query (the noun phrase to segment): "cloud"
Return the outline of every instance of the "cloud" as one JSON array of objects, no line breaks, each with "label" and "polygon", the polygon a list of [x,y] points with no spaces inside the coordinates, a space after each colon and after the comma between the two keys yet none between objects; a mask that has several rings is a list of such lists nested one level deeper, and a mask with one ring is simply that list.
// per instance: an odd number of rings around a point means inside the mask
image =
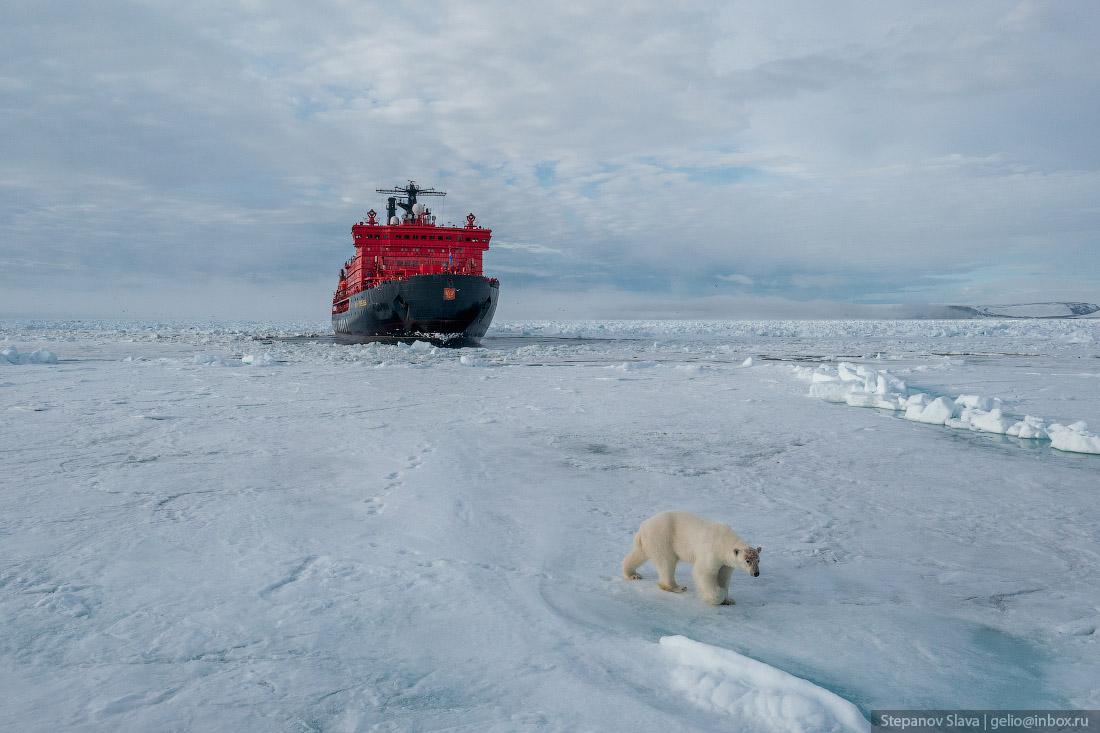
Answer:
[{"label": "cloud", "polygon": [[[966,300],[976,293],[1000,293],[996,300],[1063,298],[1067,288],[1093,300],[1100,271],[1100,140],[1100,72],[1093,59],[1100,18],[1087,3],[977,3],[907,7],[841,1],[819,9],[783,2],[602,7],[563,3],[534,8],[501,2],[394,9],[389,5],[202,2],[179,5],[31,3],[12,8],[0,32],[0,293],[28,281],[60,298],[59,271],[116,287],[118,301],[150,306],[143,287],[215,282],[231,293],[251,283],[324,284],[351,251],[349,225],[382,203],[374,190],[409,178],[450,191],[437,212],[446,222],[473,210],[498,239],[486,260],[513,294],[555,282],[563,293],[605,289],[628,301],[636,291],[687,301],[726,283],[797,303],[808,297],[836,301]],[[1049,270],[1030,280],[1016,275],[1042,263]],[[324,305],[331,282],[315,295]]]},{"label": "cloud", "polygon": [[559,255],[563,254],[562,250],[540,244],[532,243],[524,243],[504,241],[494,241],[491,246],[497,250],[515,250],[523,253]]},{"label": "cloud", "polygon": [[722,281],[744,286],[752,286],[754,282],[752,278],[742,274],[736,273],[717,275],[717,279]]},{"label": "cloud", "polygon": [[816,274],[794,273],[789,278],[789,282],[792,287],[800,289],[827,289],[840,287],[850,282],[850,277],[844,275],[830,274]]}]

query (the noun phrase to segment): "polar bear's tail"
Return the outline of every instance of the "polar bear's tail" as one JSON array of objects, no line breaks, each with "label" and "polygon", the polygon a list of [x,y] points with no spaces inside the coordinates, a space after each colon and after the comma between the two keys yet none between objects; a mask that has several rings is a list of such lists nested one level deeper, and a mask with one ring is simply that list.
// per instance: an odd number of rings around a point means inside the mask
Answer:
[{"label": "polar bear's tail", "polygon": [[622,568],[623,577],[629,580],[641,579],[641,577],[636,571],[638,567],[644,563],[648,559],[642,547],[641,540],[640,532],[634,534],[632,551],[623,559]]}]

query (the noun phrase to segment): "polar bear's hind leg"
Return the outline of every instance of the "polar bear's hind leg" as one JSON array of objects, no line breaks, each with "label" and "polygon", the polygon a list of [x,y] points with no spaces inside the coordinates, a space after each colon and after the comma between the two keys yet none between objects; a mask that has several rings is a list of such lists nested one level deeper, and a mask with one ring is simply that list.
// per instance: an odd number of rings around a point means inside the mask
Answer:
[{"label": "polar bear's hind leg", "polygon": [[658,571],[658,586],[663,590],[671,592],[680,593],[686,591],[686,586],[681,586],[676,583],[675,574],[677,559],[674,555],[665,555],[651,559]]},{"label": "polar bear's hind leg", "polygon": [[632,551],[623,559],[622,568],[623,577],[629,580],[638,580],[642,578],[636,571],[648,558],[641,546],[639,536],[636,534],[634,538]]}]

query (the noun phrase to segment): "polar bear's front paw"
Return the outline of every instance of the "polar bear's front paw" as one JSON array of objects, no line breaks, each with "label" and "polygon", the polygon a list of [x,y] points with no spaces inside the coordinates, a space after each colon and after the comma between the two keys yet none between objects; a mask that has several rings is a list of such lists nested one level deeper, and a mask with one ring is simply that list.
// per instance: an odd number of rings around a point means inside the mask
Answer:
[{"label": "polar bear's front paw", "polygon": [[658,585],[662,590],[670,592],[679,593],[685,592],[688,588],[686,586],[674,585],[667,585],[658,583]]},{"label": "polar bear's front paw", "polygon": [[629,580],[639,580],[643,578],[641,577],[644,577],[637,573],[631,573],[631,574],[624,576]]},{"label": "polar bear's front paw", "polygon": [[735,603],[734,599],[730,598],[726,598],[726,599],[722,601],[720,605],[735,605]]}]

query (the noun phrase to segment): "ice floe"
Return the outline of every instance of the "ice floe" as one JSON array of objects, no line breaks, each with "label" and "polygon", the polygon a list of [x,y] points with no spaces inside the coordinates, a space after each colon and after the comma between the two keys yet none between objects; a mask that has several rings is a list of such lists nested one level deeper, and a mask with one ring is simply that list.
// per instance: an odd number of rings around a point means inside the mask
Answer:
[{"label": "ice floe", "polygon": [[192,363],[199,365],[212,365],[225,366],[226,362],[223,358],[215,355],[203,352],[198,352],[192,358]]},{"label": "ice floe", "polygon": [[962,394],[955,397],[933,395],[912,389],[902,380],[886,371],[840,361],[836,366],[822,365],[815,368],[799,366],[791,367],[796,376],[810,382],[809,395],[826,401],[901,412],[906,420],[964,430],[1009,436],[1030,440],[1050,440],[1053,448],[1061,451],[1100,454],[1100,436],[1088,432],[1085,422],[1077,422],[1067,426],[1059,424],[1046,425],[1042,418],[1031,415],[1020,417],[1007,414],[1000,399],[971,394]]},{"label": "ice floe", "polygon": [[481,367],[490,366],[492,362],[482,350],[472,350],[468,353],[462,354],[459,358],[459,363],[464,366],[475,367]]},{"label": "ice floe", "polygon": [[277,360],[271,353],[265,352],[245,354],[239,358],[221,356],[204,352],[198,352],[190,360],[192,364],[207,366],[224,366],[228,367],[251,366],[267,367],[277,365]]},{"label": "ice floe", "polygon": [[917,422],[940,425],[944,425],[954,415],[955,405],[948,398],[940,397],[930,400],[926,394],[917,394],[910,397],[907,401],[904,415],[905,419]]},{"label": "ice floe", "polygon": [[1046,429],[1049,434],[1052,446],[1059,450],[1070,452],[1100,454],[1100,435],[1088,431],[1086,422],[1079,421],[1067,426],[1057,423],[1049,425]]},{"label": "ice floe", "polygon": [[634,371],[654,368],[660,366],[658,362],[646,360],[638,360],[640,361],[623,362],[618,364],[610,365],[604,368],[621,371]]},{"label": "ice floe", "polygon": [[273,366],[276,362],[275,358],[267,352],[256,354],[246,354],[240,359],[243,364],[254,366]]},{"label": "ice floe", "polygon": [[1013,424],[1006,432],[1007,435],[1024,439],[1035,439],[1039,440],[1049,438],[1048,431],[1044,426],[1042,418],[1026,415],[1023,419]]},{"label": "ice floe", "polygon": [[871,730],[870,725],[853,704],[831,692],[779,669],[729,650],[698,642],[683,636],[665,636],[659,642],[661,650],[673,663],[672,686],[694,704],[731,717],[736,730],[745,732],[830,733]]},{"label": "ice floe", "polygon": [[0,349],[0,362],[12,364],[58,364],[58,359],[55,353],[46,349],[38,349],[30,353],[20,353],[15,346],[10,345]]}]

